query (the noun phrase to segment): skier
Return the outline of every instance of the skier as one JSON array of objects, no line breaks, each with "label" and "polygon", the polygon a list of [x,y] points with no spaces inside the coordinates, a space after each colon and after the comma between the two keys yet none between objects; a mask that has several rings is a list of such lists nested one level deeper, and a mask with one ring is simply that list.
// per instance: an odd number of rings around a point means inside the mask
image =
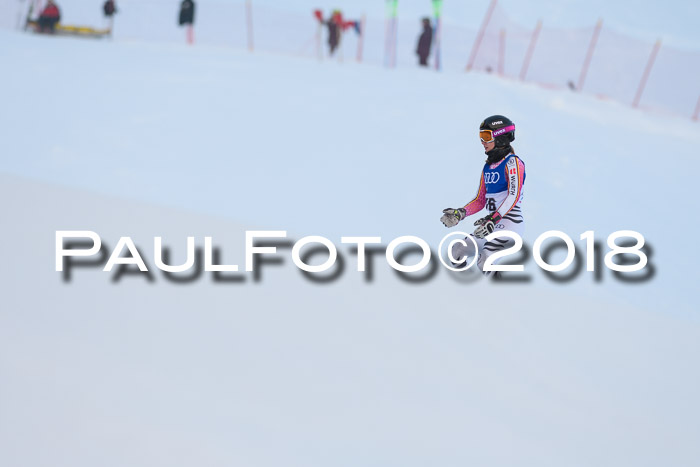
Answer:
[{"label": "skier", "polygon": [[46,6],[41,12],[37,23],[38,27],[38,31],[44,33],[49,33],[54,34],[56,25],[60,22],[60,11],[58,7],[53,0],[49,0]]},{"label": "skier", "polygon": [[[477,266],[483,271],[484,261],[495,252],[511,247],[514,242],[508,238],[496,238],[487,242],[485,237],[495,231],[509,230],[522,236],[524,229],[524,221],[521,209],[525,176],[525,166],[521,159],[515,155],[514,150],[510,143],[515,140],[515,126],[511,120],[501,115],[494,115],[485,119],[480,126],[480,138],[487,157],[482,173],[476,197],[462,208],[452,208],[444,209],[441,221],[448,228],[456,225],[466,217],[478,213],[485,207],[490,213],[474,222],[476,228],[473,234],[478,248]],[[466,240],[466,247],[460,243],[455,244],[452,251],[453,258],[459,263],[464,257],[472,257],[477,254],[471,241]]]},{"label": "skier", "polygon": [[419,66],[428,66],[427,62],[430,52],[432,42],[433,34],[433,29],[429,18],[422,18],[423,31],[419,38],[417,46],[416,53],[419,57]]}]

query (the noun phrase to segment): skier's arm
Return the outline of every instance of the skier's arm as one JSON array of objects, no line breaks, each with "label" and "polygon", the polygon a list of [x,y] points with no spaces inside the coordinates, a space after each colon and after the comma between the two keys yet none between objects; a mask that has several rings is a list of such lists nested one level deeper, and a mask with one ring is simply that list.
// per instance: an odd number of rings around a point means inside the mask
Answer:
[{"label": "skier's arm", "polygon": [[508,194],[502,203],[494,214],[498,214],[499,219],[508,214],[512,208],[516,205],[520,197],[521,192],[524,180],[523,179],[525,171],[524,165],[517,156],[514,156],[509,159],[505,169],[506,176],[508,181]]},{"label": "skier's arm", "polygon": [[443,210],[443,215],[441,218],[441,222],[447,227],[452,227],[468,216],[476,213],[482,210],[486,203],[486,191],[483,173],[482,171],[479,188],[476,197],[462,208],[455,209],[453,208],[448,208]]},{"label": "skier's arm", "polygon": [[464,206],[465,211],[467,216],[474,214],[482,210],[486,203],[486,191],[483,173],[482,171],[478,191],[476,197],[471,201]]}]

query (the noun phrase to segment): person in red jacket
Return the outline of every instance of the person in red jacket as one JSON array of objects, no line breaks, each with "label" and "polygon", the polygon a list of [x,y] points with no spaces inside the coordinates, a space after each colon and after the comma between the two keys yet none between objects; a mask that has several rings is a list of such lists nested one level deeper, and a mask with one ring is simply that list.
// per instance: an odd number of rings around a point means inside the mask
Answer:
[{"label": "person in red jacket", "polygon": [[42,11],[38,19],[38,26],[39,32],[44,32],[53,33],[55,29],[56,24],[58,24],[60,20],[60,11],[58,7],[53,0],[48,0],[46,7]]}]

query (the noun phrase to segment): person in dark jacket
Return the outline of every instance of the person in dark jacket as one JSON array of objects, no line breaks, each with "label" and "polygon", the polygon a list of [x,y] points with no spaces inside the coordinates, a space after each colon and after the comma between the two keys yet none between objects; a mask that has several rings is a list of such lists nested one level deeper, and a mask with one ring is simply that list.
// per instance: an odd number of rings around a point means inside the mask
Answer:
[{"label": "person in dark jacket", "polygon": [[57,5],[52,0],[48,0],[46,7],[42,11],[38,19],[38,28],[39,32],[48,33],[54,33],[56,24],[58,24],[60,20],[60,11]]},{"label": "person in dark jacket", "polygon": [[342,14],[339,10],[335,10],[332,14],[331,18],[323,23],[328,27],[328,42],[330,53],[332,56],[340,43],[342,31]]},{"label": "person in dark jacket", "polygon": [[419,57],[419,62],[420,66],[428,66],[427,60],[430,54],[431,45],[432,43],[433,29],[429,18],[422,18],[423,31],[419,38],[416,52]]},{"label": "person in dark jacket", "polygon": [[195,4],[193,0],[183,0],[181,3],[179,17],[179,25],[192,25],[194,22]]},{"label": "person in dark jacket", "polygon": [[109,18],[113,16],[117,11],[116,6],[114,0],[106,0],[104,4],[103,5],[103,11],[105,16]]}]

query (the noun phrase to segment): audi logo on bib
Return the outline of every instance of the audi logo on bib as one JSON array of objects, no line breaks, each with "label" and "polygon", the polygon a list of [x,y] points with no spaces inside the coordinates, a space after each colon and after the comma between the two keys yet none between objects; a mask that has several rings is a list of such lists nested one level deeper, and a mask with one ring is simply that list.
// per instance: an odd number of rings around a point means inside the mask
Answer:
[{"label": "audi logo on bib", "polygon": [[486,185],[487,184],[491,184],[496,183],[499,181],[500,177],[498,172],[486,172],[488,173],[484,173],[484,177]]}]

